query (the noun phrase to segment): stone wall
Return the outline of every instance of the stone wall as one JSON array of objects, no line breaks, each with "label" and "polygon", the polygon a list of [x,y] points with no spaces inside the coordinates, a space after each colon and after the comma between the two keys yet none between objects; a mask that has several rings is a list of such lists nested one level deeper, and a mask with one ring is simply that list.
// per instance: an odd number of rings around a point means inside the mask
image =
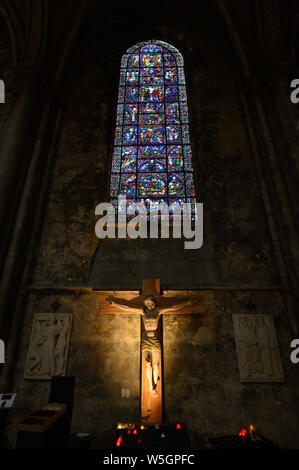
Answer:
[{"label": "stone wall", "polygon": [[28,380],[23,379],[26,356],[29,343],[34,313],[52,312],[54,302],[59,303],[59,312],[73,313],[73,324],[67,371],[67,375],[75,377],[75,394],[72,427],[72,432],[91,432],[97,437],[94,446],[107,447],[111,444],[113,425],[120,421],[138,421],[140,416],[140,395],[139,382],[140,360],[140,318],[135,315],[100,315],[96,294],[78,292],[74,293],[55,294],[37,293],[30,296],[26,313],[26,321],[21,335],[20,354],[17,366],[14,384],[17,396],[14,412],[10,415],[13,422],[10,428],[10,439],[13,444],[16,437],[17,423],[29,414],[48,402],[50,387],[50,381]]},{"label": "stone wall", "polygon": [[[203,436],[231,435],[236,434],[241,426],[255,425],[269,438],[281,446],[297,448],[299,443],[296,429],[298,425],[298,405],[296,401],[298,386],[298,373],[295,365],[290,362],[289,333],[281,296],[278,291],[220,291],[209,292],[206,296],[207,314],[195,316],[166,316],[164,322],[164,364],[165,396],[167,419],[171,422],[177,421],[186,422],[191,432],[193,446],[202,446]],[[232,315],[237,313],[256,314],[256,313],[273,314],[286,381],[282,383],[241,383],[239,373]]]},{"label": "stone wall", "polygon": [[[290,363],[289,333],[281,293],[277,290],[256,290],[204,290],[206,313],[198,315],[166,315],[163,320],[164,350],[164,414],[167,422],[187,423],[192,447],[201,447],[207,436],[236,434],[241,426],[255,425],[268,437],[283,447],[298,447],[299,443],[297,433],[299,408],[297,403],[298,377],[296,366]],[[73,313],[73,325],[67,370],[67,375],[76,377],[72,432],[89,432],[97,436],[92,447],[110,447],[113,427],[118,422],[129,422],[140,421],[140,385],[139,381],[140,361],[140,318],[135,315],[100,315],[98,305],[98,293],[79,290],[75,292],[35,292],[30,295],[28,304],[13,389],[17,394],[15,409],[10,415],[11,423],[9,433],[12,444],[16,436],[17,423],[31,412],[46,404],[49,396],[50,381],[23,380],[24,368],[34,313],[52,311],[55,304],[59,312]],[[233,313],[260,314],[273,314],[286,381],[282,383],[241,383],[239,373],[232,317]]]},{"label": "stone wall", "polygon": [[[153,35],[172,42],[184,55],[193,149],[193,161],[199,202],[204,202],[204,246],[201,250],[187,252],[175,244],[170,254],[165,251],[165,244],[156,243],[154,250],[161,262],[171,263],[170,271],[174,274],[167,278],[167,288],[180,287],[180,279],[190,278],[190,269],[194,272],[195,284],[199,286],[228,285],[277,286],[277,274],[261,196],[257,182],[252,154],[248,141],[238,94],[230,48],[221,35],[209,30],[205,24],[200,24],[200,36],[196,28],[174,34],[176,23],[166,29],[161,27]],[[110,170],[118,88],[120,57],[133,42],[120,34],[113,42],[109,32],[103,30],[89,33],[80,45],[68,88],[68,98],[44,227],[39,249],[33,281],[35,285],[48,286],[83,283],[88,285],[91,266],[91,282],[99,288],[112,287],[109,275],[111,271],[115,287],[137,288],[138,279],[147,273],[136,267],[142,251],[145,258],[153,256],[152,243],[149,247],[130,241],[124,247],[125,254],[119,251],[120,243],[100,242],[93,233],[97,218],[94,214],[96,204],[108,200]],[[127,261],[134,272],[134,281],[128,282]],[[163,284],[163,272],[157,272]],[[144,38],[140,32],[137,42]]]}]

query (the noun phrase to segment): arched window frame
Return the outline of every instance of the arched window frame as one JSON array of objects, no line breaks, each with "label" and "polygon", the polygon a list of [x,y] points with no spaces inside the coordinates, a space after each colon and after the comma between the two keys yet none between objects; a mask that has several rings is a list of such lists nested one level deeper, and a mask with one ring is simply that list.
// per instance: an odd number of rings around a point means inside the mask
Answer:
[{"label": "arched window frame", "polygon": [[[111,169],[110,192],[110,200],[117,210],[117,196],[126,195],[128,202],[145,202],[147,208],[149,201],[166,202],[170,205],[175,203],[188,202],[192,204],[192,212],[195,212],[196,196],[195,192],[190,135],[187,98],[183,58],[180,52],[174,47],[162,41],[156,40],[150,40],[139,43],[128,49],[122,57],[121,64],[114,147]],[[161,86],[163,97],[161,101],[149,101],[150,105],[161,103],[163,109],[161,113],[165,119],[161,126],[164,140],[162,144],[152,143],[147,148],[163,146],[165,150],[162,159],[165,165],[165,172],[148,173],[139,171],[139,164],[142,159],[140,155],[141,149],[146,148],[141,139],[142,133],[141,117],[145,115],[142,111],[142,105],[146,105],[147,101],[141,100],[141,93],[146,86],[142,82],[142,69],[161,68],[163,82]],[[161,56],[161,67],[147,66],[141,63],[140,50],[149,46],[156,46],[162,49]],[[141,194],[142,182],[155,176],[163,180],[166,186],[166,194],[158,196]],[[124,171],[124,151],[134,147],[136,151],[136,167],[132,173]],[[126,106],[135,103],[137,108],[136,123],[130,125],[126,119]],[[178,114],[178,119],[176,123],[169,122],[166,114],[170,104],[177,104]],[[172,148],[177,149],[181,147],[181,155],[175,163],[181,167],[176,169],[170,165],[171,159],[169,155]],[[127,143],[125,139],[126,133],[131,128],[136,128],[136,142]],[[176,72],[176,83],[167,82],[165,71],[171,69]],[[175,185],[170,186],[176,177],[178,181],[183,178],[184,184],[184,190],[175,192]],[[128,100],[128,91],[130,87],[138,89],[138,100]],[[177,129],[180,136],[178,142],[169,140],[171,127]],[[177,99],[172,101],[167,99],[167,91],[172,88],[177,89]],[[138,80],[128,84],[127,78],[130,71],[137,71]],[[168,56],[174,58],[175,63],[171,66],[165,65]],[[138,66],[132,66],[134,56],[138,58]],[[126,178],[131,182],[124,186]],[[154,124],[151,128],[158,128]]]}]

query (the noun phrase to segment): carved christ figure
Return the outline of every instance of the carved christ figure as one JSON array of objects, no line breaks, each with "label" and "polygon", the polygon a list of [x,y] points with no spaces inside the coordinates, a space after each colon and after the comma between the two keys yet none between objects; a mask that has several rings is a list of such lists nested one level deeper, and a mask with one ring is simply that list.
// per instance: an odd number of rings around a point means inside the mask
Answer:
[{"label": "carved christ figure", "polygon": [[117,299],[110,296],[106,299],[109,304],[117,307],[123,310],[129,310],[133,313],[138,313],[142,315],[142,318],[144,327],[141,342],[141,349],[146,362],[146,371],[148,382],[149,390],[153,395],[154,399],[158,397],[157,390],[156,392],[157,386],[159,370],[159,362],[161,355],[161,335],[160,318],[161,314],[180,309],[182,307],[195,304],[196,302],[193,298],[178,304],[161,308],[156,305],[156,302],[153,296],[146,296],[143,300],[144,305],[142,309],[131,307],[121,302]]}]

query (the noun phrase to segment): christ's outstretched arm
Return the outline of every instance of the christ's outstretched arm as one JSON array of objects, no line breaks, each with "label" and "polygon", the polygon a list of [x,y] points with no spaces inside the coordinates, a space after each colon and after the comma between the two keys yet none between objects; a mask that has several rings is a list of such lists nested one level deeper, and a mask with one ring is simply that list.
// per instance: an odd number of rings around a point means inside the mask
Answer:
[{"label": "christ's outstretched arm", "polygon": [[121,310],[130,311],[133,313],[137,313],[142,314],[142,308],[131,307],[131,306],[124,302],[120,301],[114,297],[112,296],[110,296],[106,298],[107,303],[120,309]]},{"label": "christ's outstretched arm", "polygon": [[167,313],[171,311],[178,310],[183,307],[186,306],[193,305],[197,303],[196,299],[189,299],[189,300],[181,302],[180,304],[175,304],[177,305],[170,306],[163,308],[163,307],[159,309],[161,314],[166,313]]}]

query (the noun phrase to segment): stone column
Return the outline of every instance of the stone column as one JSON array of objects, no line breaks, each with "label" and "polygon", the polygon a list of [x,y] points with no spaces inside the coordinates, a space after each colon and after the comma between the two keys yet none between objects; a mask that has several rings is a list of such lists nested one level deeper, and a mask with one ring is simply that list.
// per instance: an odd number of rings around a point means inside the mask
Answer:
[{"label": "stone column", "polygon": [[[277,269],[281,281],[290,328],[293,335],[298,331],[298,318],[297,314],[298,296],[297,288],[299,263],[298,239],[296,231],[296,225],[293,215],[289,189],[287,186],[288,180],[285,173],[285,162],[291,155],[280,114],[280,108],[276,106],[276,97],[282,92],[277,82],[277,76],[272,69],[270,73],[263,74],[257,79],[249,81],[241,94],[244,107],[245,117],[247,121],[248,133],[253,152],[261,191],[263,197],[264,207],[272,240]],[[288,88],[289,73],[282,76],[281,86]],[[289,96],[284,96],[281,104],[284,105]],[[295,179],[295,173],[291,179]]]},{"label": "stone column", "polygon": [[2,142],[0,156],[0,220],[1,234],[0,257],[0,266],[2,267],[10,236],[20,196],[25,179],[30,159],[32,145],[38,121],[38,115],[41,87],[40,73],[35,69],[17,70],[17,80],[19,84],[19,90]]}]

